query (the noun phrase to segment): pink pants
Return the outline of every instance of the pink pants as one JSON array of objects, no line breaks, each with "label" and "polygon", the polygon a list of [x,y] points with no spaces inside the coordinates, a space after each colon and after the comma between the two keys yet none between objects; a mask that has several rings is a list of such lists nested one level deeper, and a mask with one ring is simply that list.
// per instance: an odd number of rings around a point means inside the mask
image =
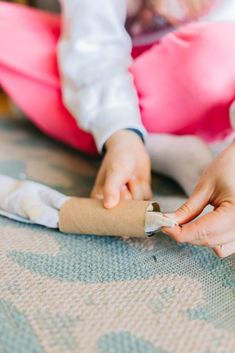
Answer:
[{"label": "pink pants", "polygon": [[[195,134],[209,141],[225,137],[231,130],[229,119],[229,106],[235,98],[235,45],[233,41],[235,37],[235,23],[216,23],[193,24],[185,26],[173,33],[168,34],[159,42],[149,48],[133,48],[133,54],[134,60],[131,68],[139,96],[139,101],[143,124],[149,132],[179,134]],[[31,120],[36,125],[47,134],[80,150],[90,154],[96,153],[96,148],[92,136],[80,129],[75,120],[62,104],[61,86],[56,57],[56,46],[60,33],[60,17],[21,6],[7,3],[0,1],[0,84]]]}]

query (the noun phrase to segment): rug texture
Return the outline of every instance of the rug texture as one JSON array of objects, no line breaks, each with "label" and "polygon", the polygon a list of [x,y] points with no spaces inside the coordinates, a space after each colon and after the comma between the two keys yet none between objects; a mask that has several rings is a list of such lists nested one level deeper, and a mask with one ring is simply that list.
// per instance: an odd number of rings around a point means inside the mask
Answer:
[{"label": "rug texture", "polygon": [[[29,226],[0,217],[0,353],[235,353],[235,256],[222,260],[218,258],[208,249],[176,244],[163,235],[147,240],[123,239],[82,235],[66,235],[37,226]],[[87,158],[70,149],[46,138],[25,122],[7,121],[0,119],[0,173],[23,179],[25,177],[44,183],[70,195],[88,196],[92,186],[98,165],[96,160]],[[167,207],[171,201],[181,200],[180,191],[173,182],[154,176],[153,185],[159,200]]]}]

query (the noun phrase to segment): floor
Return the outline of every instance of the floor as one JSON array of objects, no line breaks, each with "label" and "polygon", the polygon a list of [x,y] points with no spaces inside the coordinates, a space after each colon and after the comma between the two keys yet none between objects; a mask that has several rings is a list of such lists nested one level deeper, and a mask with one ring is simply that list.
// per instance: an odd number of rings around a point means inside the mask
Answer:
[{"label": "floor", "polygon": [[[161,353],[234,353],[235,341],[235,256],[223,260],[219,259],[208,249],[199,248],[183,244],[179,245],[160,234],[154,239],[139,240],[127,238],[101,237],[82,235],[66,235],[37,226],[29,226],[0,217],[0,351],[6,353]],[[69,195],[88,196],[93,184],[99,161],[88,158],[44,136],[25,120],[17,121],[0,118],[0,172],[20,179],[29,178],[49,185]],[[179,188],[172,182],[154,175],[153,184],[156,199],[160,201],[164,209],[175,206],[182,201],[183,196]]]},{"label": "floor", "polygon": [[6,95],[0,90],[0,118],[4,116],[5,117],[10,115],[10,102]]}]

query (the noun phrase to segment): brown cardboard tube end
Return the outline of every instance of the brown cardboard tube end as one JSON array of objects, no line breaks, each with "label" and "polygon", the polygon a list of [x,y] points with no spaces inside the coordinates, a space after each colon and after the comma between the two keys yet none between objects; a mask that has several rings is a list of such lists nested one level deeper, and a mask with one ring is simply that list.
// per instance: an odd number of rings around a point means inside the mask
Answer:
[{"label": "brown cardboard tube end", "polygon": [[145,218],[148,207],[153,202],[147,201],[137,201],[131,200],[125,201],[121,201],[118,206],[113,209],[109,210],[103,207],[102,201],[86,198],[71,198],[61,207],[59,218],[59,230],[65,233],[83,234],[107,236],[132,237],[146,237],[145,228]]}]

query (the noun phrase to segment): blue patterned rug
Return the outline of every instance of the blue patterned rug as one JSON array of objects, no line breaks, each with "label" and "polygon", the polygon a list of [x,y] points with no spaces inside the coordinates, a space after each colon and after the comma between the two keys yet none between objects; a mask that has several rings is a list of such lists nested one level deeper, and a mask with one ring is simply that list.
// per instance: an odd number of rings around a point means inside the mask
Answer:
[{"label": "blue patterned rug", "polygon": [[[0,353],[235,353],[235,256],[222,260],[216,257],[210,250],[186,245],[178,245],[161,234],[155,239],[142,240],[110,238],[81,235],[65,235],[37,226],[24,225],[0,217]],[[45,137],[30,125],[25,122],[19,122],[0,120],[0,173],[20,178],[28,178],[45,183],[69,195],[87,196],[92,186],[99,161],[87,158],[68,148]],[[182,196],[180,191],[174,183],[155,175],[153,182],[156,197],[167,204]]]}]

